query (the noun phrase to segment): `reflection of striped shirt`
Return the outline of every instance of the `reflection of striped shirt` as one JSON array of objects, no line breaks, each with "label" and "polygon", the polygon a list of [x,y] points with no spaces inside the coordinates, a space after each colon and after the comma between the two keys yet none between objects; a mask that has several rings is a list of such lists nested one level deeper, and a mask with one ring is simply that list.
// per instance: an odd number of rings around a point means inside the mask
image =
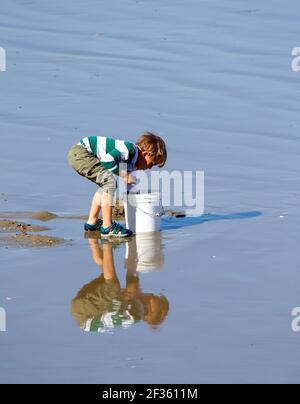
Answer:
[{"label": "reflection of striped shirt", "polygon": [[136,164],[138,157],[138,148],[132,143],[125,141],[117,140],[109,138],[97,136],[93,136],[91,137],[87,137],[80,140],[79,144],[86,148],[87,150],[100,160],[102,166],[108,170],[115,174],[119,174],[119,163],[126,163],[128,172],[136,170]]},{"label": "reflection of striped shirt", "polygon": [[134,317],[130,314],[128,310],[122,312],[118,312],[116,311],[103,313],[101,316],[92,318],[86,321],[82,327],[83,330],[87,332],[111,333],[115,327],[120,326],[125,329],[129,328],[129,327],[135,323]]}]

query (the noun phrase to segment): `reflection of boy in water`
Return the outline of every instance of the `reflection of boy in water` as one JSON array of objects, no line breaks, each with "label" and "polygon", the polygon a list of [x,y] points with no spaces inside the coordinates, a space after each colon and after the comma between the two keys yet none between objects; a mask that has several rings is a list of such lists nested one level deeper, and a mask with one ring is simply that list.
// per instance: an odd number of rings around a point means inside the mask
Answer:
[{"label": "reflection of boy in water", "polygon": [[[169,304],[167,299],[163,296],[158,296],[148,293],[144,293],[140,290],[138,277],[127,272],[126,281],[126,289],[121,289],[115,270],[112,245],[107,243],[100,247],[97,239],[90,239],[89,242],[91,248],[94,261],[102,268],[103,274],[98,278],[83,287],[72,301],[71,306],[71,313],[80,327],[87,331],[106,332],[119,325],[125,328],[142,319],[149,324],[155,326],[161,324],[164,320],[169,310]],[[131,269],[127,265],[127,270]]]}]

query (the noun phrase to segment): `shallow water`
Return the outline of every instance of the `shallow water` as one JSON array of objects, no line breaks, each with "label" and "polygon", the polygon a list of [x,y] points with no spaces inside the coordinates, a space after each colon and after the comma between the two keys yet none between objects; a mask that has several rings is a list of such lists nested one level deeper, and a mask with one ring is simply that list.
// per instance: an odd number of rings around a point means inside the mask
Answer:
[{"label": "shallow water", "polygon": [[[70,304],[80,288],[99,276],[99,268],[92,259],[89,243],[83,237],[81,224],[75,220],[51,222],[51,235],[74,240],[72,245],[40,250],[1,249],[0,266],[0,305],[7,313],[7,332],[0,332],[0,382],[92,382],[96,383],[183,382],[298,382],[299,360],[298,346],[300,335],[291,331],[291,309],[300,305],[297,237],[299,232],[299,118],[300,74],[291,71],[291,49],[299,45],[300,2],[291,0],[288,7],[281,1],[189,0],[185,2],[166,0],[141,1],[125,0],[116,4],[96,0],[52,2],[1,0],[0,46],[7,50],[7,73],[0,72],[0,125],[2,145],[0,149],[0,211],[49,211],[61,215],[85,215],[94,186],[75,175],[67,165],[66,155],[71,145],[84,135],[102,134],[134,140],[145,129],[158,131],[168,141],[169,155],[168,169],[205,170],[206,213],[202,218],[170,219],[165,220],[162,238],[164,264],[160,271],[139,273],[141,292],[167,296],[170,308],[164,322],[155,330],[142,320],[127,329],[117,328],[111,333],[87,333],[81,330],[70,313]],[[124,258],[127,250],[125,244],[114,251],[114,261],[120,283],[125,287]]]}]

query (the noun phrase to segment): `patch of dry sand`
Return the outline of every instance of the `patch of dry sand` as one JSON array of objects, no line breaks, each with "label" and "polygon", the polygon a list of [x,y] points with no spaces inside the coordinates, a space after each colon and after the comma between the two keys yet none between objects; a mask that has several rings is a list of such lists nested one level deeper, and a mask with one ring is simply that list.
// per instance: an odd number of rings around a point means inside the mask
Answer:
[{"label": "patch of dry sand", "polygon": [[0,237],[0,243],[6,247],[10,246],[15,247],[28,248],[43,247],[47,247],[56,246],[62,244],[66,242],[66,240],[45,235],[36,235],[20,234],[15,235],[11,236]]},{"label": "patch of dry sand", "polygon": [[57,215],[50,212],[44,211],[40,211],[42,212],[34,212],[30,214],[30,218],[35,220],[44,221],[48,221],[53,220],[59,217]]},{"label": "patch of dry sand", "polygon": [[[71,216],[59,216],[53,213],[46,211],[40,211],[38,212],[0,212],[0,217],[8,219],[22,219],[29,218],[35,220],[44,222],[59,219],[83,220],[86,221],[88,217],[87,215]],[[119,201],[113,208],[113,220],[125,220],[125,214],[123,202]]]},{"label": "patch of dry sand", "polygon": [[[9,220],[0,220],[0,233],[4,234],[0,238],[0,244],[5,247],[10,246],[21,247],[25,248],[36,247],[40,247],[53,246],[67,242],[66,240],[45,235],[35,234],[27,234],[30,233],[35,233],[44,231],[51,230],[47,227],[36,226],[21,222],[17,221]],[[13,235],[9,233],[18,233]]]},{"label": "patch of dry sand", "polygon": [[32,232],[39,232],[49,230],[49,228],[47,227],[36,226],[17,221],[7,220],[0,220],[0,233],[13,233],[17,232],[25,234],[25,233]]},{"label": "patch of dry sand", "polygon": [[0,216],[1,218],[12,219],[21,219],[28,218],[39,221],[43,221],[44,222],[56,219],[58,216],[50,212],[45,211],[42,211],[38,212],[0,212]]}]

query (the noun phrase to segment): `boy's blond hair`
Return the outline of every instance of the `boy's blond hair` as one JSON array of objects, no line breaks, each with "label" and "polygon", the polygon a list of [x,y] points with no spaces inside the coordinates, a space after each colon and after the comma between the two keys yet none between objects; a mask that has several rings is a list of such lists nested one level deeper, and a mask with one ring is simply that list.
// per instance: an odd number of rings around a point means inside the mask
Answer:
[{"label": "boy's blond hair", "polygon": [[150,132],[145,132],[138,140],[136,144],[141,150],[143,152],[147,152],[153,156],[154,157],[155,165],[159,166],[160,168],[165,166],[165,165],[167,161],[167,150],[166,145],[163,139],[157,135],[154,134]]}]

